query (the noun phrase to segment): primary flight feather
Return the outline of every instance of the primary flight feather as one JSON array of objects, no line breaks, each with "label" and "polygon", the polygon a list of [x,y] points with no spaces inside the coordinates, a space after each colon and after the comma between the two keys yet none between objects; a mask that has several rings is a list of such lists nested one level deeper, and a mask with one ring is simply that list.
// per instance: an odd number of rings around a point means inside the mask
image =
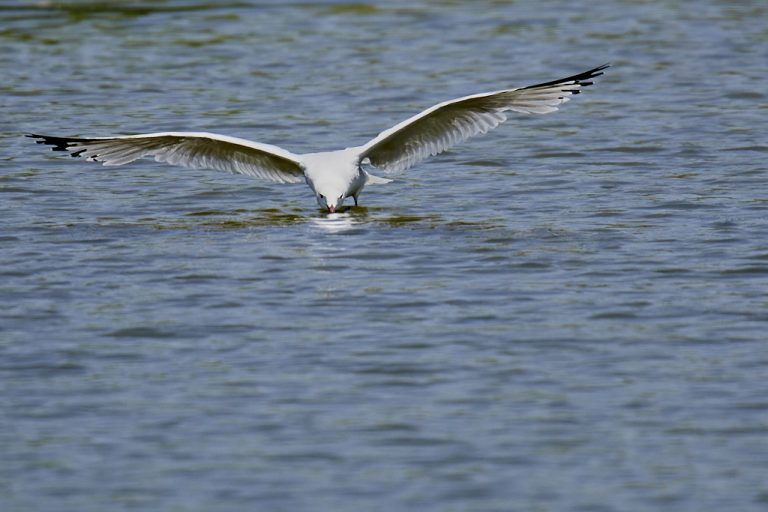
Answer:
[{"label": "primary flight feather", "polygon": [[298,183],[304,180],[314,192],[319,206],[333,213],[351,196],[357,205],[359,196],[366,184],[385,183],[391,180],[371,175],[361,168],[361,164],[367,163],[386,172],[403,171],[430,156],[436,155],[465,140],[493,129],[507,119],[506,111],[543,114],[557,110],[559,105],[592,83],[592,79],[603,74],[607,64],[582,73],[558,80],[525,87],[471,95],[437,104],[381,133],[365,145],[336,151],[302,154],[295,154],[276,146],[208,132],[168,132],[109,137],[81,138],[28,134],[39,143],[51,145],[53,149],[109,165],[122,165],[144,157],[154,157],[155,161],[193,168],[209,168],[243,174],[280,183]]}]

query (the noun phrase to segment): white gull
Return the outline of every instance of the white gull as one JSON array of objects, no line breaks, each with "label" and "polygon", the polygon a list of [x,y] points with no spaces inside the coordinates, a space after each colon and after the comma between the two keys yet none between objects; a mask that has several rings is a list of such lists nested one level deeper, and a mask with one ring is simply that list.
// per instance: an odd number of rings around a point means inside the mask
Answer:
[{"label": "white gull", "polygon": [[51,145],[53,150],[65,151],[105,165],[122,165],[144,157],[153,157],[156,161],[193,168],[209,168],[247,175],[279,183],[297,183],[305,181],[313,191],[320,206],[333,213],[351,196],[357,206],[359,196],[366,184],[378,184],[392,181],[368,173],[360,166],[367,163],[386,172],[403,171],[430,156],[436,155],[465,140],[493,129],[507,119],[506,111],[543,114],[552,112],[586,86],[592,85],[592,79],[603,74],[607,64],[582,73],[557,80],[525,87],[476,94],[439,103],[383,132],[364,145],[335,151],[301,154],[295,154],[279,147],[224,135],[204,132],[168,132],[93,138],[65,137],[30,134],[38,143]]}]

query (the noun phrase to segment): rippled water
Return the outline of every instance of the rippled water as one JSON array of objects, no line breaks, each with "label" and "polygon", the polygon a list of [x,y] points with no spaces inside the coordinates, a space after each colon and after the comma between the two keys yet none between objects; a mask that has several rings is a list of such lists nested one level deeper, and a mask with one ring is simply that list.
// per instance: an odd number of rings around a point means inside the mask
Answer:
[{"label": "rippled water", "polygon": [[[6,1],[0,8],[0,160],[0,507],[3,511],[208,510],[653,511],[764,510],[768,501],[768,350],[768,209],[765,68],[768,58],[768,9],[764,2],[606,2],[404,1],[369,3],[170,0],[166,2]],[[306,185],[278,186],[213,171],[175,169],[148,161],[107,169],[52,153],[20,136],[25,132],[94,135],[170,130],[205,130],[245,137],[303,152],[362,144],[377,132],[436,102],[461,95],[559,78],[608,61],[614,64],[598,84],[551,116],[516,116],[494,132],[410,170],[390,185],[367,188],[360,207],[330,216],[319,211]]]}]

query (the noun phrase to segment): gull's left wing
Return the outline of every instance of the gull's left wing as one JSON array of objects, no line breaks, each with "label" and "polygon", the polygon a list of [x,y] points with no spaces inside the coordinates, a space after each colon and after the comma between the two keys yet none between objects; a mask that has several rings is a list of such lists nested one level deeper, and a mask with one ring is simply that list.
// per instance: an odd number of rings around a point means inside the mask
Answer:
[{"label": "gull's left wing", "polygon": [[572,95],[579,94],[582,88],[593,84],[592,79],[603,74],[608,64],[562,79],[521,88],[504,90],[467,96],[438,104],[381,133],[361,148],[359,157],[361,162],[368,159],[373,166],[392,172],[402,171],[430,156],[436,155],[465,140],[493,129],[507,119],[506,111],[543,114],[556,111],[561,103],[569,100]]},{"label": "gull's left wing", "polygon": [[207,168],[243,174],[280,183],[299,183],[304,181],[304,166],[298,156],[279,147],[228,136],[203,132],[164,132],[124,136],[93,138],[62,137],[28,134],[32,138],[37,139],[37,143],[51,145],[53,150],[69,152],[73,156],[79,156],[108,165],[122,165],[144,157],[153,157],[157,161],[190,168]]}]

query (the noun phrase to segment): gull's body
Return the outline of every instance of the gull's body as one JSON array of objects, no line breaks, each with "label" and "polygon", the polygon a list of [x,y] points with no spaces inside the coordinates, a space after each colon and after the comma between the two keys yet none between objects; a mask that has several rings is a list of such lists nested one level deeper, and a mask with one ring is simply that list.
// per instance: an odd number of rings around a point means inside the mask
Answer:
[{"label": "gull's body", "polygon": [[143,157],[153,157],[156,161],[193,168],[210,168],[244,174],[280,183],[306,182],[315,194],[318,204],[333,213],[351,196],[357,205],[359,196],[366,184],[386,183],[391,180],[371,175],[360,167],[364,162],[389,173],[402,171],[473,136],[485,133],[505,121],[507,111],[544,114],[557,110],[558,106],[580,92],[581,88],[592,84],[591,79],[602,74],[605,65],[586,72],[559,80],[516,89],[509,89],[472,95],[437,104],[383,132],[364,145],[335,151],[301,154],[295,154],[279,147],[223,135],[203,132],[169,132],[98,138],[60,137],[30,134],[39,143],[52,145],[54,150],[68,151],[73,156],[79,156],[108,165],[122,165]]}]

